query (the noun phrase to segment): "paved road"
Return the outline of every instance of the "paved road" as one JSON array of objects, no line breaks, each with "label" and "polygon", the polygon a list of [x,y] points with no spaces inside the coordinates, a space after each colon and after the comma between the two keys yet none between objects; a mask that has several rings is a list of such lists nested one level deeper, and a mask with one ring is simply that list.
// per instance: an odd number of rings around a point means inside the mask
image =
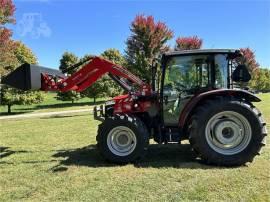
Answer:
[{"label": "paved road", "polygon": [[69,110],[65,111],[49,112],[36,113],[28,114],[12,115],[4,116],[0,116],[0,120],[7,119],[16,119],[27,118],[38,117],[51,116],[60,115],[76,113],[87,112],[91,112],[94,110],[92,109],[79,109],[77,110]]}]

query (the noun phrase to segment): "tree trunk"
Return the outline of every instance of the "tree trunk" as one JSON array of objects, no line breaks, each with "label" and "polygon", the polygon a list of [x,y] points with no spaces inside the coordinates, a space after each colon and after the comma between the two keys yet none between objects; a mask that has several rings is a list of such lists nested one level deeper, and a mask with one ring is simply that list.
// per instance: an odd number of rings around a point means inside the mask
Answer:
[{"label": "tree trunk", "polygon": [[72,104],[74,104],[74,100],[72,100]]},{"label": "tree trunk", "polygon": [[8,114],[12,113],[11,112],[11,106],[13,105],[8,104]]},{"label": "tree trunk", "polygon": [[94,106],[96,103],[96,97],[94,97]]}]

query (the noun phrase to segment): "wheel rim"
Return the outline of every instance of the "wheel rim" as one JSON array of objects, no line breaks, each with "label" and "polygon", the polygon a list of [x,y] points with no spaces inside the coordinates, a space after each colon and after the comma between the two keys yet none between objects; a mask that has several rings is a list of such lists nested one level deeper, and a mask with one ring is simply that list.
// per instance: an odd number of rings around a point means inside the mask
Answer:
[{"label": "wheel rim", "polygon": [[236,112],[230,111],[225,111],[217,114],[212,117],[207,123],[205,131],[206,139],[210,147],[217,152],[224,155],[233,155],[238,153],[244,150],[248,145],[252,136],[252,132],[250,124],[248,120],[242,115]]},{"label": "wheel rim", "polygon": [[133,131],[129,128],[124,126],[117,126],[110,131],[107,137],[107,144],[110,151],[114,154],[118,156],[126,156],[132,153],[136,147],[137,141],[136,136]]}]

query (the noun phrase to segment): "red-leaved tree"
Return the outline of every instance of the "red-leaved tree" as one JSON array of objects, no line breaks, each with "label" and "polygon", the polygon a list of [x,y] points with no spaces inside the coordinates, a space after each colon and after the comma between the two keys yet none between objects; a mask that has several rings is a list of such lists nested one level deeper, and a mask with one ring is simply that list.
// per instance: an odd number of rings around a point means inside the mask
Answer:
[{"label": "red-leaved tree", "polygon": [[193,36],[189,37],[179,37],[176,39],[176,43],[175,50],[183,50],[200,49],[202,46],[203,40],[197,36]]},{"label": "red-leaved tree", "polygon": [[251,75],[251,79],[248,83],[240,84],[245,87],[249,86],[253,89],[260,89],[262,85],[261,84],[259,81],[260,81],[260,74],[259,63],[256,61],[255,52],[248,47],[246,48],[240,48],[241,54],[242,52],[243,57],[236,58],[237,65],[242,64],[246,65]]},{"label": "red-leaved tree", "polygon": [[251,74],[256,72],[256,69],[257,71],[259,67],[259,63],[256,60],[255,53],[251,49],[247,47],[248,48],[241,48],[240,50],[243,55],[243,57],[240,57],[238,60],[239,63],[241,64],[245,64],[248,68],[248,69]]},{"label": "red-leaved tree", "polygon": [[[13,32],[5,26],[10,23],[15,23],[14,13],[15,11],[15,7],[12,0],[0,0],[0,75],[4,76],[13,70],[20,65],[27,62],[33,64],[37,63],[37,59],[31,50],[25,45],[21,42],[12,40],[11,37]],[[8,106],[8,113],[11,113],[11,105],[18,105],[38,103],[42,101],[43,97],[40,92],[28,91],[21,91],[10,87],[5,85],[2,85],[0,93],[0,104]]]},{"label": "red-leaved tree", "polygon": [[10,68],[8,66],[13,62],[15,57],[14,54],[10,54],[10,52],[14,49],[14,45],[15,46],[13,42],[10,38],[12,34],[11,30],[5,27],[5,24],[10,23],[15,23],[14,14],[15,10],[15,6],[11,0],[0,0],[0,54],[0,74],[2,75],[6,73],[8,73],[7,72],[6,68]]},{"label": "red-leaved tree", "polygon": [[161,52],[168,49],[168,46],[166,46],[166,42],[173,37],[173,32],[169,29],[165,23],[158,21],[157,23],[152,16],[137,15],[131,25],[130,29],[132,33],[130,37],[127,40],[126,57],[129,69],[142,78],[147,79],[145,80],[150,81],[151,75],[151,65],[154,59],[154,58],[158,57]]},{"label": "red-leaved tree", "polygon": [[0,24],[3,25],[7,23],[15,23],[15,19],[13,15],[14,15],[15,10],[15,6],[12,1],[13,0],[0,0]]}]

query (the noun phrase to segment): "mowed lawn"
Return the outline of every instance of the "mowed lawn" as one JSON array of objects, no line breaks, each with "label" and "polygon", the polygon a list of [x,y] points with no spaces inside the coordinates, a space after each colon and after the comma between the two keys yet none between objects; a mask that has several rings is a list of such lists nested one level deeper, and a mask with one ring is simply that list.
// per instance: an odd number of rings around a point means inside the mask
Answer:
[{"label": "mowed lawn", "polygon": [[[136,201],[255,201],[270,201],[270,146],[265,146],[262,153],[251,165],[235,168],[229,168],[206,166],[195,159],[188,144],[180,145],[162,145],[152,144],[146,157],[141,163],[122,166],[110,164],[101,158],[95,147],[95,139],[98,121],[94,121],[91,114],[79,114],[71,116],[62,116],[47,118],[39,118],[20,120],[1,120],[0,145],[1,149],[0,170],[0,201]],[[259,95],[264,100],[257,105],[262,111],[270,129],[270,94]]]}]

